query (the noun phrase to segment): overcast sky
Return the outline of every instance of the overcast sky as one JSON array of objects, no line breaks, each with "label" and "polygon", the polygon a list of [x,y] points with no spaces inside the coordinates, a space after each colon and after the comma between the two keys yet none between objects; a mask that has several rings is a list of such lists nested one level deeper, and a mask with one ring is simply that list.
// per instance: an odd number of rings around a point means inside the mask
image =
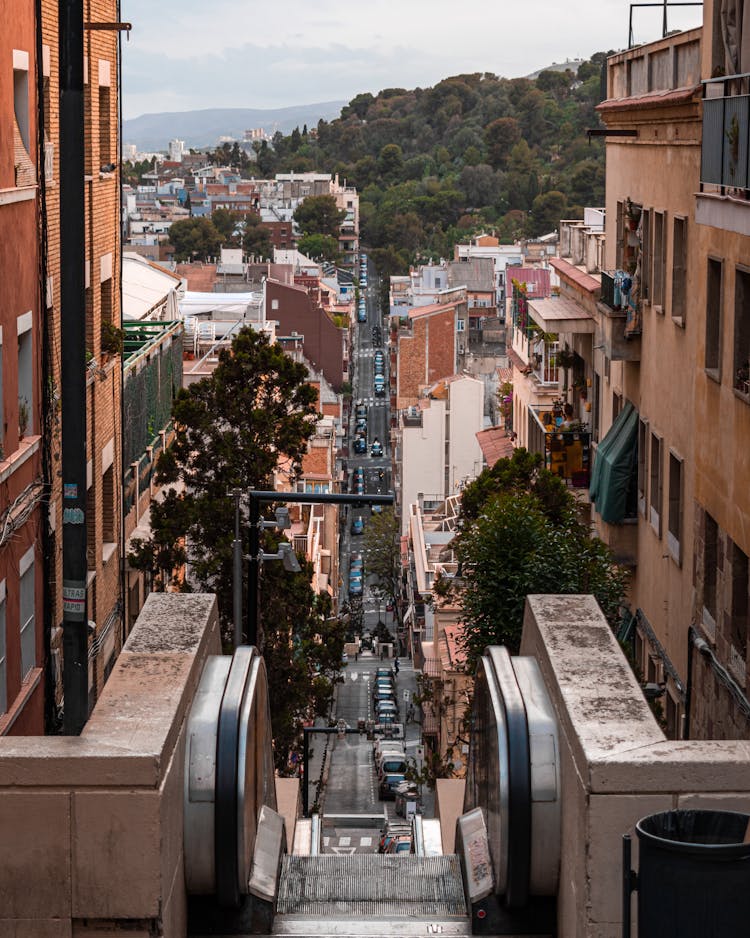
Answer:
[{"label": "overcast sky", "polygon": [[[357,93],[391,87],[427,87],[452,74],[485,71],[509,78],[525,75],[553,62],[627,46],[629,3],[625,0],[520,0],[480,0],[466,5],[449,0],[290,0],[280,3],[249,0],[122,0],[122,18],[134,24],[129,42],[123,42],[124,116],[128,118],[147,113],[219,107],[270,108],[335,100],[349,100]],[[661,35],[661,12],[641,9],[634,12],[635,41],[651,41]],[[700,24],[700,7],[670,10],[669,28],[687,28]]]}]

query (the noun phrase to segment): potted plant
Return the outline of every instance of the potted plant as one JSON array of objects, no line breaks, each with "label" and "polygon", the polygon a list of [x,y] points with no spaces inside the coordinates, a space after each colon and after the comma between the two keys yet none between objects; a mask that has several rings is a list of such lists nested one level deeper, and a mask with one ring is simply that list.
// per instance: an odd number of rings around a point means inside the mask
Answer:
[{"label": "potted plant", "polygon": [[18,399],[18,417],[19,439],[24,437],[29,426],[30,412],[29,402],[26,398],[22,397]]},{"label": "potted plant", "polygon": [[104,321],[101,326],[101,349],[103,353],[114,355],[121,354],[123,350],[124,342],[124,331],[111,323]]}]

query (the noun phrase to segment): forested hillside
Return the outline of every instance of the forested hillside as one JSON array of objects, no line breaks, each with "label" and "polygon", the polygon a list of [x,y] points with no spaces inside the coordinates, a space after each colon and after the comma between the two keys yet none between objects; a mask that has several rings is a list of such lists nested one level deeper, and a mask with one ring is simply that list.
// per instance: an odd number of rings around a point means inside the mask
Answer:
[{"label": "forested hillside", "polygon": [[382,273],[405,271],[412,260],[451,255],[453,244],[475,230],[491,228],[506,242],[523,235],[534,236],[554,230],[560,218],[580,213],[584,205],[602,204],[604,195],[604,147],[599,139],[587,140],[586,131],[600,123],[594,109],[601,99],[600,79],[605,53],[598,53],[580,67],[579,73],[543,71],[536,80],[500,78],[487,72],[450,77],[431,88],[409,90],[394,88],[356,96],[333,122],[320,121],[314,132],[296,129],[288,137],[276,136],[273,146],[257,145],[259,173],[266,177],[283,170],[336,172],[360,191],[361,239],[370,249]]}]

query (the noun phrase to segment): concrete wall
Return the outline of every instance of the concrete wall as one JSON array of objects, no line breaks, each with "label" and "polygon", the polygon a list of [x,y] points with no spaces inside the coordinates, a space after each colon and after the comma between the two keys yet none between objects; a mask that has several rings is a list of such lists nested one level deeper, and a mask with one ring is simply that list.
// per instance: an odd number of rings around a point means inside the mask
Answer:
[{"label": "concrete wall", "polygon": [[[651,813],[683,807],[750,811],[750,741],[724,742],[675,742],[666,740],[655,720],[635,678],[595,600],[589,596],[531,596],[527,599],[521,654],[537,658],[559,722],[562,800],[562,856],[558,902],[558,935],[610,938],[621,935],[621,850],[623,834],[634,833],[635,822]],[[637,840],[634,836],[634,868],[637,864]]]},{"label": "concrete wall", "polygon": [[447,496],[455,493],[459,484],[466,480],[474,480],[483,469],[483,455],[476,436],[483,428],[484,398],[484,383],[474,378],[464,377],[449,384],[448,389],[450,404],[450,434],[448,459],[449,475]]},{"label": "concrete wall", "polygon": [[151,594],[81,737],[0,738],[0,935],[58,938],[125,929],[136,935],[184,935],[187,927],[183,863],[183,790],[185,722],[207,655],[221,653],[216,598],[208,595]]}]

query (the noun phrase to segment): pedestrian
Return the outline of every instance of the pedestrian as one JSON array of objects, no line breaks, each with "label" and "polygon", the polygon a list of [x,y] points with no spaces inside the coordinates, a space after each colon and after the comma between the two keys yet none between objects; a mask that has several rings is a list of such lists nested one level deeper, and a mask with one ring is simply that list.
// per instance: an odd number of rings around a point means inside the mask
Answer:
[{"label": "pedestrian", "polygon": [[380,654],[380,659],[381,661],[384,660],[385,650],[386,649],[381,649]]},{"label": "pedestrian", "polygon": [[398,657],[396,657],[394,663],[394,669],[396,674],[398,674],[400,665],[399,666],[399,661]]}]

